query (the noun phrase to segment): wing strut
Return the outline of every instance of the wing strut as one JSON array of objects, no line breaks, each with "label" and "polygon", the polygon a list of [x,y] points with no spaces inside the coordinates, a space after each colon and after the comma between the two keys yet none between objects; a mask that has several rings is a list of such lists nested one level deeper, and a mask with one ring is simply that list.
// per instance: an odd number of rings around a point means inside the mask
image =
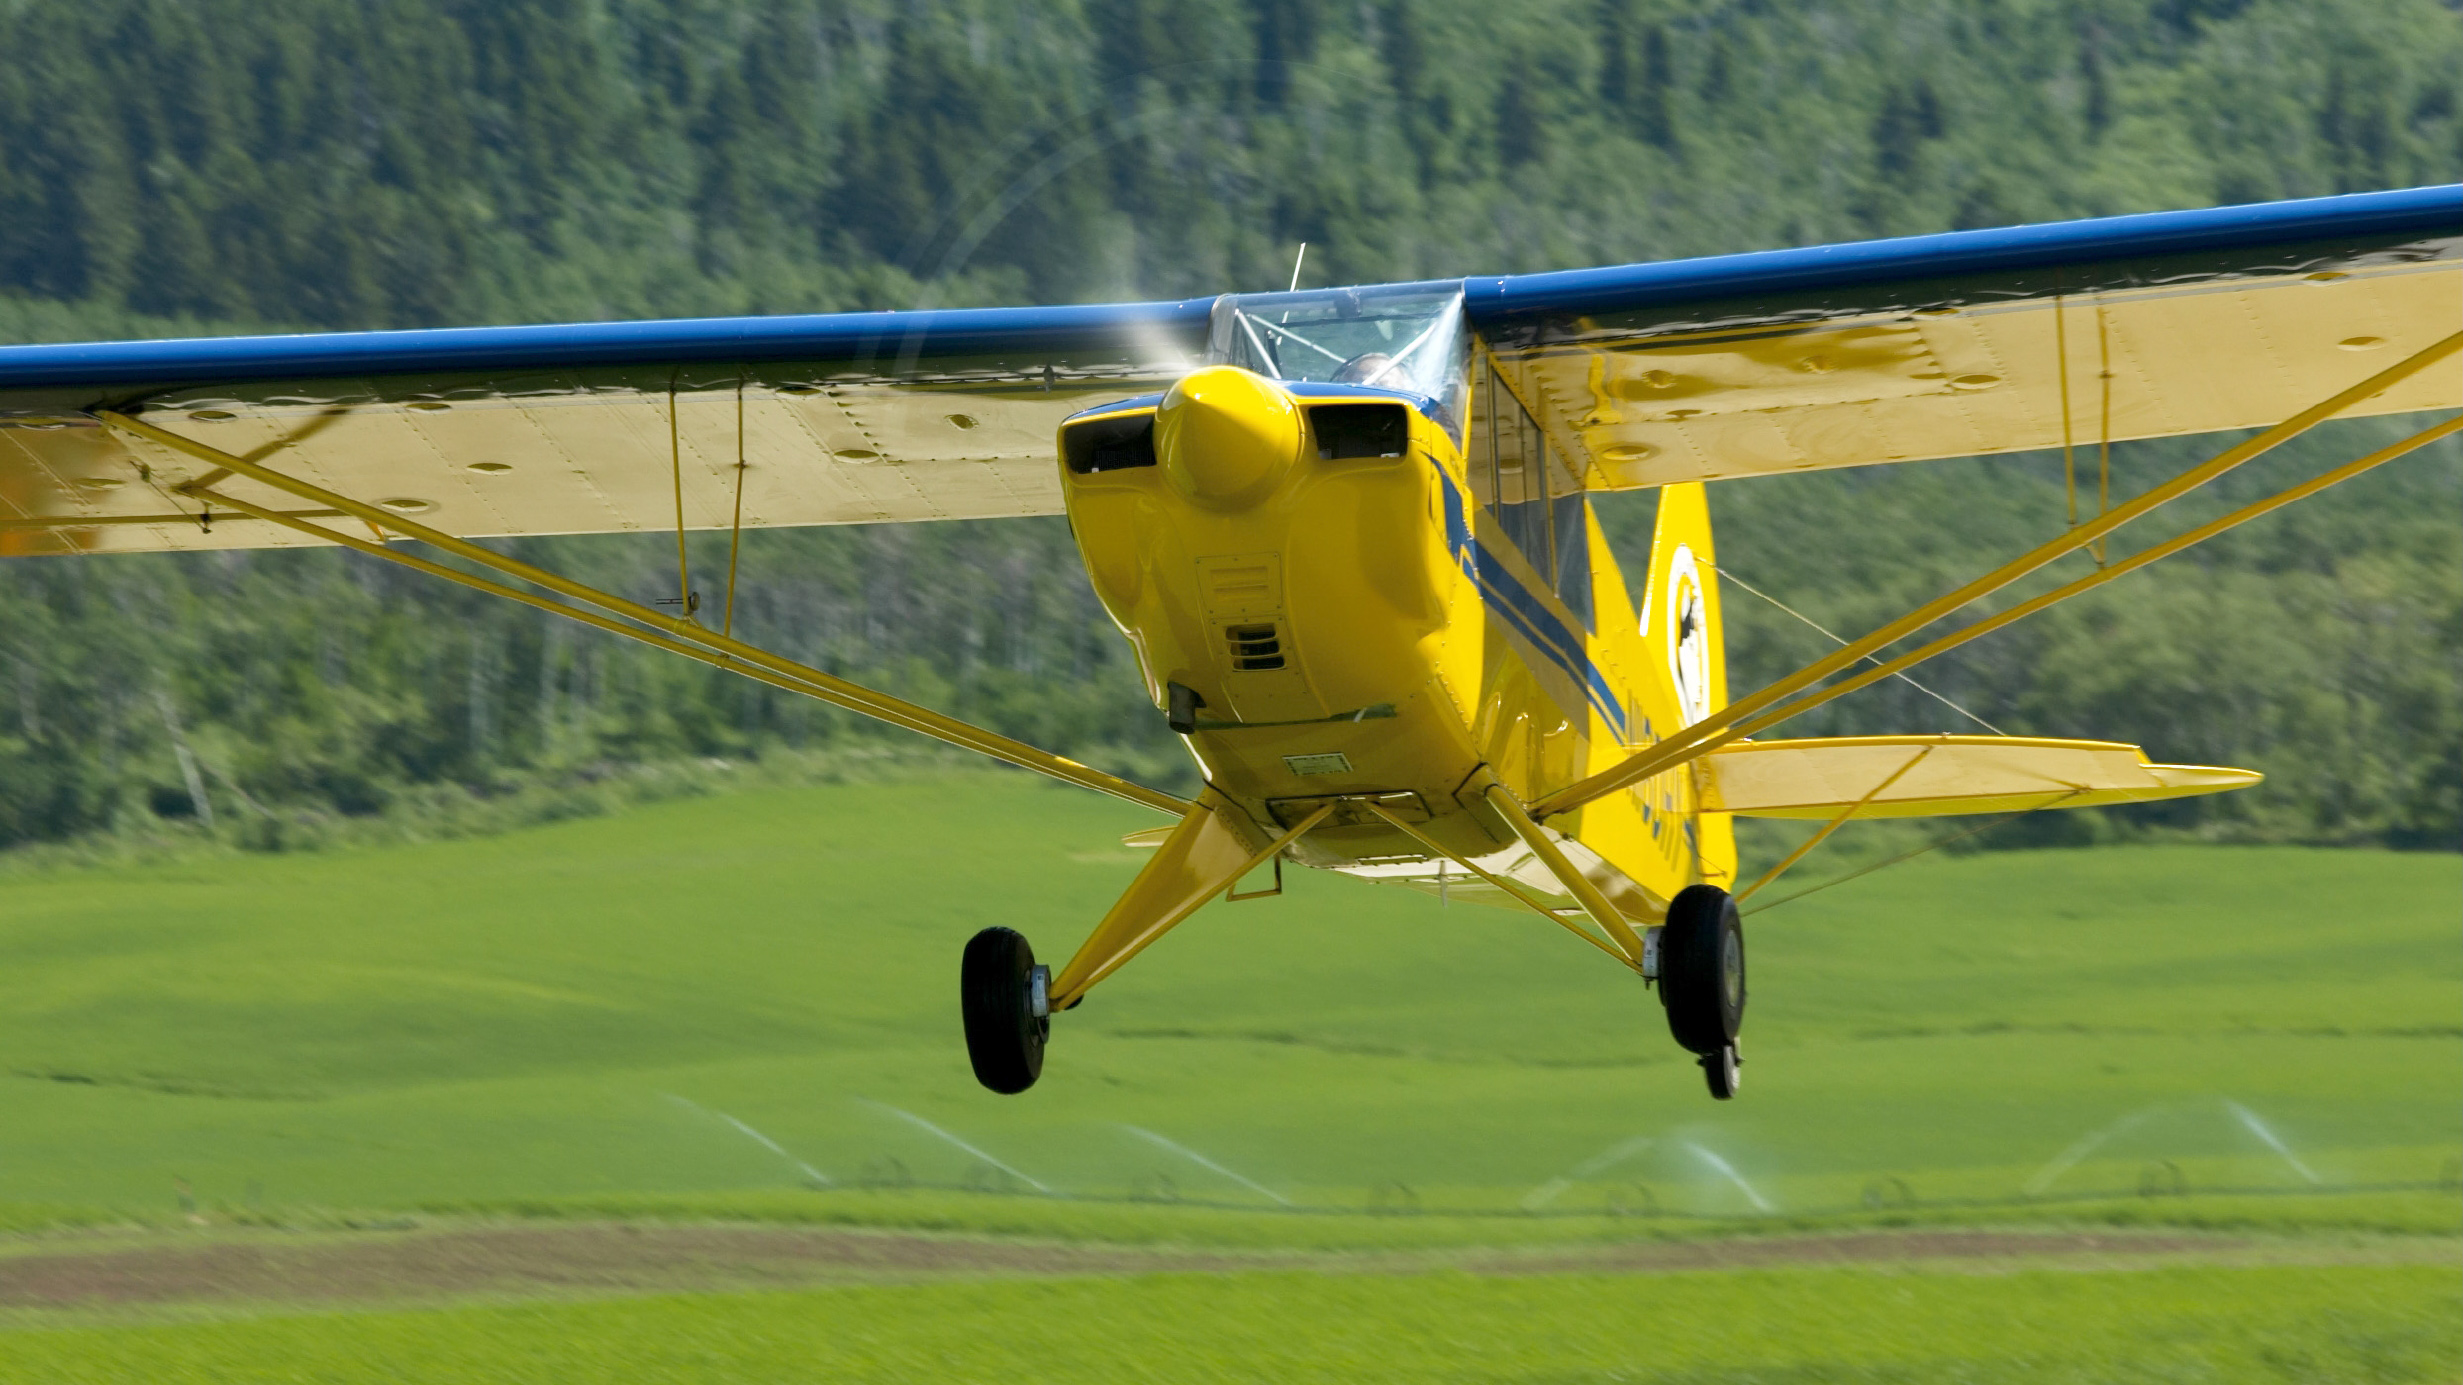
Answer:
[{"label": "wing strut", "polygon": [[[606,630],[972,750],[1046,776],[1178,816],[1190,811],[1190,803],[765,651],[681,616],[670,616],[331,491],[125,415],[107,412],[100,416],[110,426],[272,488],[326,507],[323,512],[284,512],[193,483],[181,489],[195,496],[314,537]],[[312,522],[325,515],[354,517],[377,529],[416,539],[492,571],[596,607],[607,614],[581,609]]]},{"label": "wing strut", "polygon": [[[1618,791],[1944,651],[2452,433],[2463,426],[2461,415],[2395,444],[1974,624],[1840,683],[1806,693],[1807,689],[1887,646],[2073,552],[2431,366],[2463,350],[2463,332],[2458,332],[2075,528],[1707,717],[1615,766],[1550,793],[1531,805],[1532,817],[1543,820]],[[1774,712],[1766,710],[1788,698],[1797,699]]]},{"label": "wing strut", "polygon": [[1739,905],[1772,883],[1800,861],[1866,806],[1929,756],[1934,746],[1923,746],[1915,754],[1855,802],[1845,806],[1819,830],[1743,889],[1735,893],[1734,898]]},{"label": "wing strut", "polygon": [[1578,924],[1568,915],[1584,913],[1582,909],[1562,911],[1551,908],[1532,898],[1531,893],[1515,882],[1485,869],[1467,857],[1443,845],[1411,823],[1383,808],[1370,796],[1357,800],[1361,806],[1396,830],[1416,840],[1435,857],[1461,866],[1474,876],[1629,967],[1639,971],[1643,965],[1639,954],[1630,955],[1622,948]]}]

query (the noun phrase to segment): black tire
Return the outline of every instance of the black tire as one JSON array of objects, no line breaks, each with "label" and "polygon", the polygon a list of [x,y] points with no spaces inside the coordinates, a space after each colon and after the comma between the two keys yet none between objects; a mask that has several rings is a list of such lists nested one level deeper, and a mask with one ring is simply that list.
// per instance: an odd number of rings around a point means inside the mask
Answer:
[{"label": "black tire", "polygon": [[1698,1060],[1705,1073],[1709,1091],[1715,1099],[1728,1100],[1734,1097],[1740,1083],[1741,1060],[1735,1045],[1723,1045],[1716,1053],[1701,1056]]},{"label": "black tire", "polygon": [[962,960],[961,999],[965,1036],[972,1068],[981,1085],[999,1094],[1017,1094],[1029,1089],[1039,1077],[1049,1020],[1032,1014],[1030,984],[1035,964],[1031,948],[1023,935],[1004,927],[989,927],[976,934],[966,946]]},{"label": "black tire", "polygon": [[1734,1043],[1740,1029],[1746,1002],[1744,942],[1738,912],[1731,895],[1716,886],[1698,883],[1682,890],[1671,904],[1660,938],[1658,982],[1672,1035],[1683,1048],[1707,1057]]}]

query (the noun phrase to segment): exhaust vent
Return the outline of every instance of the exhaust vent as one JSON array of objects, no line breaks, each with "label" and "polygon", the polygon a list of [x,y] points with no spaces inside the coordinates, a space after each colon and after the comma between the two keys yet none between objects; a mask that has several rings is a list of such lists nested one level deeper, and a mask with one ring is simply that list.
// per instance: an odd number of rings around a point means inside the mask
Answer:
[{"label": "exhaust vent", "polygon": [[1269,623],[1228,626],[1226,631],[1232,666],[1236,670],[1278,670],[1286,667],[1275,625]]}]

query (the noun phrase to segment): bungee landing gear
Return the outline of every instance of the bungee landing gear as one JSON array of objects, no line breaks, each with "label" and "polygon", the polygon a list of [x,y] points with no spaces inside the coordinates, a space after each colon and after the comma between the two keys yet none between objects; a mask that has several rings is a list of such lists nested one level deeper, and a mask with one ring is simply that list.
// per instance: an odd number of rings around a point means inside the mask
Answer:
[{"label": "bungee landing gear", "polygon": [[1049,1028],[1049,968],[1036,965],[1029,942],[1014,930],[998,926],[984,929],[968,942],[962,959],[961,998],[965,1038],[974,1073],[984,1087],[1001,1094],[1019,1094],[1033,1085],[1039,1075]]},{"label": "bungee landing gear", "polygon": [[1656,968],[1659,992],[1674,1040],[1698,1057],[1712,1095],[1722,1101],[1733,1097],[1738,1087],[1740,1062],[1737,1041],[1747,997],[1744,945],[1739,915],[1733,898],[1722,888],[1698,883],[1678,892],[1659,931]]}]

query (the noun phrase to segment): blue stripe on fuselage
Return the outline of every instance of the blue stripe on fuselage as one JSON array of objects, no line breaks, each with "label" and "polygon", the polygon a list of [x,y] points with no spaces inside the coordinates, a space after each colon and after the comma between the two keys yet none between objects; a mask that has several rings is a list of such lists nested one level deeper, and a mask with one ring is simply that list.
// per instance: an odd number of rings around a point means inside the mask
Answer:
[{"label": "blue stripe on fuselage", "polygon": [[1469,523],[1466,500],[1453,478],[1433,458],[1428,461],[1442,485],[1448,545],[1465,575],[1472,579],[1486,606],[1583,687],[1621,741],[1629,740],[1627,716],[1597,665],[1591,660],[1583,635],[1557,616],[1539,596],[1528,589],[1495,554],[1475,538]]}]

